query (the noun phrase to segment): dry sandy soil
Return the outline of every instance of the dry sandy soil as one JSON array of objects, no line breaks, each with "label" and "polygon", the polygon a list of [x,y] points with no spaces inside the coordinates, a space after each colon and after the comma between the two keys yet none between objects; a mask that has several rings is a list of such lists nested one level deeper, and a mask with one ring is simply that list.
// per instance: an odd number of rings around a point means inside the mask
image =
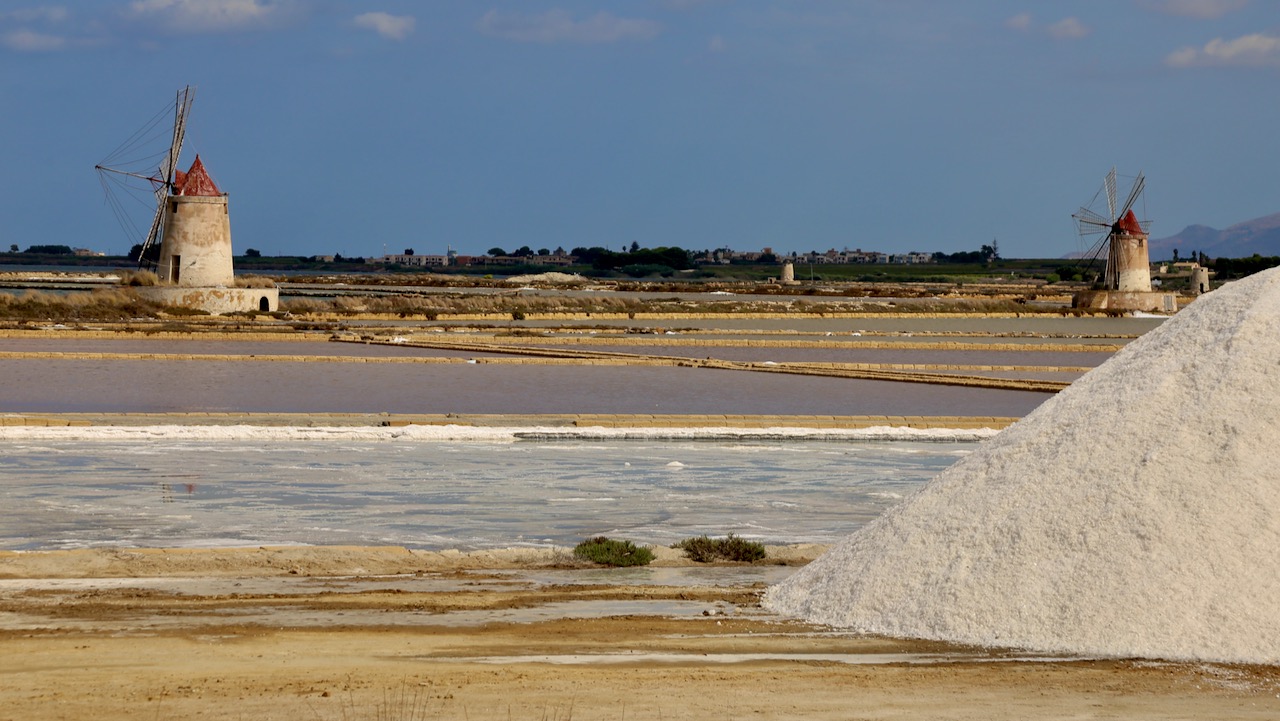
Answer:
[{"label": "dry sandy soil", "polygon": [[[92,551],[0,554],[0,719],[434,719],[1092,719],[1274,719],[1280,717],[1280,668],[1111,660],[1026,658],[1015,653],[853,636],[772,617],[756,605],[763,584],[785,576],[786,567],[694,568],[665,551],[654,569],[608,571],[563,568],[564,554],[523,550],[472,554],[411,552],[403,549],[271,548],[203,551]],[[795,564],[821,549],[803,548],[787,552]]]}]

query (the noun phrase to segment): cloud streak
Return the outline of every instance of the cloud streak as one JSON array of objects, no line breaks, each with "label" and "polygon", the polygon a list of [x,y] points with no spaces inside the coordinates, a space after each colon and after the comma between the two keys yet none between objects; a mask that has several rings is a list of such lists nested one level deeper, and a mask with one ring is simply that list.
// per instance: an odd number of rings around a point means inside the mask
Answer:
[{"label": "cloud streak", "polygon": [[271,27],[277,24],[290,14],[291,4],[286,0],[135,0],[129,4],[128,16],[134,19],[153,22],[166,30],[177,33],[214,33]]},{"label": "cloud streak", "polygon": [[1044,32],[1057,39],[1078,39],[1083,38],[1091,34],[1093,29],[1075,17],[1068,17],[1046,26],[1038,26],[1029,13],[1023,12],[1010,17],[1003,22],[1006,28],[1020,32]]},{"label": "cloud streak", "polygon": [[1028,13],[1023,12],[1009,18],[1004,23],[1005,27],[1020,31],[1027,31],[1031,29],[1032,25],[1032,16]]},{"label": "cloud streak", "polygon": [[67,46],[67,41],[63,37],[45,34],[24,29],[8,33],[0,38],[0,44],[12,51],[21,52],[47,52],[61,50]]},{"label": "cloud streak", "polygon": [[383,37],[398,41],[403,40],[414,31],[416,23],[415,17],[409,16],[397,16],[382,12],[370,12],[356,16],[353,21],[357,27],[373,30]]},{"label": "cloud streak", "polygon": [[1280,36],[1257,33],[1246,35],[1230,40],[1215,38],[1202,47],[1183,47],[1166,56],[1165,65],[1177,68],[1210,67],[1280,67]]},{"label": "cloud streak", "polygon": [[1075,17],[1068,17],[1048,26],[1047,30],[1052,37],[1062,39],[1078,39],[1088,36],[1093,30],[1087,26]]},{"label": "cloud streak", "polygon": [[10,20],[18,22],[43,22],[58,23],[67,20],[70,14],[66,8],[61,6],[42,6],[38,7],[21,8],[6,12],[0,12],[0,20]]},{"label": "cloud streak", "polygon": [[547,44],[566,43],[589,44],[604,44],[632,40],[649,40],[661,33],[661,26],[656,22],[645,19],[619,17],[603,11],[583,20],[576,20],[567,11],[555,9],[539,15],[528,15],[490,10],[478,22],[477,27],[482,34],[515,41]]},{"label": "cloud streak", "polygon": [[1142,5],[1146,7],[1166,14],[1199,19],[1215,19],[1245,7],[1251,0],[1143,0]]}]

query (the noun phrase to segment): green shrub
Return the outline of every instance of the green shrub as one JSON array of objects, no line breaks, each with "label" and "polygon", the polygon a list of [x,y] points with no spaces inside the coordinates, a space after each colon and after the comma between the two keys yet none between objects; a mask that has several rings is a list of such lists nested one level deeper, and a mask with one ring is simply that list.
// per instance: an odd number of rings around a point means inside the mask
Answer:
[{"label": "green shrub", "polygon": [[601,536],[580,542],[574,549],[574,556],[600,564],[615,567],[646,565],[653,561],[654,555],[650,548],[636,546],[632,541],[611,539]]},{"label": "green shrub", "polygon": [[687,557],[696,562],[707,563],[719,560],[737,562],[754,562],[762,560],[767,556],[763,544],[742,539],[731,533],[722,539],[712,539],[705,535],[683,540],[672,546],[685,551]]}]

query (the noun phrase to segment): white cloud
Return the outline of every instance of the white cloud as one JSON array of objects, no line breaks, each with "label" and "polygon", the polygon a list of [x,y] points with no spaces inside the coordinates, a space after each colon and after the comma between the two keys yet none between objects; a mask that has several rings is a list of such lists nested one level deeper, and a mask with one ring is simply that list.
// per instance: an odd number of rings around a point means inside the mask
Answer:
[{"label": "white cloud", "polygon": [[1068,17],[1048,26],[1048,31],[1051,36],[1062,39],[1076,39],[1085,37],[1091,33],[1092,29],[1087,26],[1075,17]]},{"label": "white cloud", "polygon": [[1172,67],[1221,67],[1234,66],[1251,67],[1280,66],[1280,37],[1262,34],[1250,34],[1231,40],[1216,38],[1201,48],[1183,47],[1166,56],[1165,63]]},{"label": "white cloud", "polygon": [[1251,0],[1142,0],[1142,5],[1160,12],[1172,15],[1201,19],[1215,19],[1242,8],[1248,4]]},{"label": "white cloud", "polygon": [[169,31],[188,33],[218,32],[268,27],[277,23],[290,13],[290,0],[134,0],[129,7],[130,14],[135,18],[153,21]]},{"label": "white cloud", "polygon": [[0,20],[11,20],[19,22],[45,22],[56,23],[64,21],[69,17],[69,11],[63,6],[42,6],[38,7],[21,8],[7,12],[0,12]]},{"label": "white cloud", "polygon": [[382,12],[368,12],[355,17],[354,22],[357,26],[372,30],[385,37],[394,40],[402,40],[412,33],[415,27],[416,21],[413,16],[397,16]]},{"label": "white cloud", "polygon": [[1044,33],[1059,39],[1077,39],[1085,37],[1092,33],[1092,28],[1086,25],[1076,17],[1068,17],[1048,25],[1041,25],[1035,22],[1030,13],[1024,12],[1010,17],[1003,22],[1004,26],[1009,29],[1025,33],[1033,32]]},{"label": "white cloud", "polygon": [[554,9],[540,15],[526,15],[490,10],[482,17],[477,26],[482,33],[516,41],[546,43],[571,42],[585,44],[611,43],[626,40],[648,40],[656,36],[661,30],[661,25],[651,20],[618,17],[603,11],[583,20],[575,20],[566,10]]},{"label": "white cloud", "polygon": [[698,7],[726,2],[728,0],[664,0],[663,5],[668,8],[675,10],[689,10]]},{"label": "white cloud", "polygon": [[1022,31],[1028,31],[1032,25],[1032,16],[1028,13],[1024,12],[1013,16],[1007,19],[1004,24],[1006,28]]},{"label": "white cloud", "polygon": [[23,29],[8,33],[0,38],[0,44],[11,50],[21,52],[43,52],[61,50],[68,44],[64,38]]}]

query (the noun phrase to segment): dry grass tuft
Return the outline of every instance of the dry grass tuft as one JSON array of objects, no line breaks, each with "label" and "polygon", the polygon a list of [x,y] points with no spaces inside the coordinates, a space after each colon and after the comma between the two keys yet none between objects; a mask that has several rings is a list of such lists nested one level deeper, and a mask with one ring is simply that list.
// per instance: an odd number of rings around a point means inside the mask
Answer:
[{"label": "dry grass tuft", "polygon": [[157,274],[149,270],[125,271],[121,277],[121,285],[133,287],[147,287],[160,285],[160,280]]},{"label": "dry grass tuft", "polygon": [[156,317],[166,310],[163,306],[142,298],[126,287],[62,294],[29,290],[19,295],[0,294],[0,315],[9,320],[72,322],[79,321],[112,321],[143,317]]},{"label": "dry grass tuft", "polygon": [[251,275],[240,276],[235,278],[235,287],[240,288],[272,288],[276,287],[276,283],[270,278],[262,276]]}]

